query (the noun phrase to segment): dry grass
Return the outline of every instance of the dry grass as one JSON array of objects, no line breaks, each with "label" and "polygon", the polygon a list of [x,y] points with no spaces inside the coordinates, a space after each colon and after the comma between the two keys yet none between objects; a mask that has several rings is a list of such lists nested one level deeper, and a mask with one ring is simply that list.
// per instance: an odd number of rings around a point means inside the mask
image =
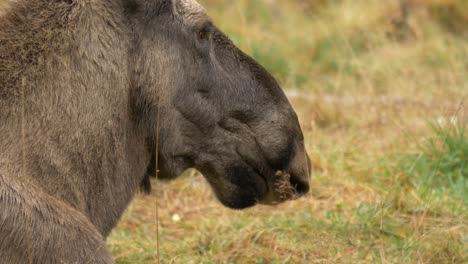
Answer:
[{"label": "dry grass", "polygon": [[[275,207],[261,206],[244,211],[233,211],[223,208],[216,200],[202,177],[193,171],[171,183],[155,182],[153,195],[137,197],[107,242],[118,263],[156,263],[156,203],[159,203],[162,263],[468,263],[468,195],[466,182],[468,166],[466,133],[456,145],[462,154],[454,153],[452,162],[458,166],[447,165],[448,170],[441,170],[437,177],[447,177],[447,184],[429,180],[430,170],[442,168],[441,161],[434,163],[435,154],[423,146],[436,135],[429,124],[439,124],[444,131],[454,127],[465,129],[468,122],[465,111],[468,95],[468,9],[465,0],[410,0],[410,15],[407,21],[412,38],[398,38],[401,29],[394,24],[400,17],[399,0],[200,0],[220,27],[245,51],[263,64],[281,81],[300,117],[314,169],[311,194],[305,198]],[[442,134],[436,148],[444,150]],[[458,179],[454,184],[452,176]]]}]

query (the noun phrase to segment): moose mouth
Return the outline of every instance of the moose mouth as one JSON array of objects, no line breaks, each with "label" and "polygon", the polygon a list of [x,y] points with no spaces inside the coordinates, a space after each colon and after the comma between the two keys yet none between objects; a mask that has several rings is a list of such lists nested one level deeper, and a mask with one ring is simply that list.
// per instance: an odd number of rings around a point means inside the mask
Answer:
[{"label": "moose mouth", "polygon": [[238,151],[238,154],[241,158],[253,171],[263,184],[266,190],[263,194],[259,193],[260,196],[257,202],[266,205],[275,205],[291,200],[295,200],[299,198],[303,195],[308,192],[309,186],[304,184],[296,179],[294,176],[283,170],[273,170],[267,165],[267,162],[261,162],[261,164],[243,156]]},{"label": "moose mouth", "polygon": [[[246,164],[252,169],[257,179],[259,179],[260,182],[262,182],[266,190],[263,196],[267,196],[271,193],[272,189],[271,185],[264,173],[261,172],[253,163],[247,159],[246,159],[241,156],[241,157]],[[258,202],[260,202],[260,204],[263,199],[264,201],[264,197],[260,197],[260,198]]]},{"label": "moose mouth", "polygon": [[212,153],[208,159],[205,154],[193,155],[188,154],[173,156],[178,158],[171,159],[174,165],[168,167],[179,168],[178,171],[168,175],[175,175],[184,168],[194,168],[198,170],[210,184],[219,201],[226,206],[233,209],[244,209],[258,204],[269,205],[276,205],[290,200],[294,200],[299,198],[308,192],[309,188],[308,180],[301,174],[307,174],[307,170],[297,170],[293,163],[297,155],[292,152],[282,152],[288,154],[279,156],[276,161],[270,162],[266,155],[258,145],[253,149],[244,144],[238,145],[231,149],[230,155],[213,155]]},{"label": "moose mouth", "polygon": [[[265,158],[259,158],[258,156],[243,155],[237,150],[237,159],[223,165],[218,162],[211,161],[192,166],[202,173],[211,186],[219,201],[226,206],[233,209],[242,209],[254,206],[257,204],[270,205],[276,205],[291,200],[299,198],[308,192],[309,186],[307,182],[301,181],[299,177],[282,170],[274,170]],[[177,163],[190,158],[178,158],[172,161]],[[193,167],[183,162],[183,168]],[[174,177],[162,178],[165,179],[171,179]],[[165,175],[165,172],[160,175]]]}]

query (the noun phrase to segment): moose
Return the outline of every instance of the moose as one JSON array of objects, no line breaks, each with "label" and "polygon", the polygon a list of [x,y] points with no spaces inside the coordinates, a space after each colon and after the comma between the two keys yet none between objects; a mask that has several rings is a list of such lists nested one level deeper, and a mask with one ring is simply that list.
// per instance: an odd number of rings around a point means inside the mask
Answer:
[{"label": "moose", "polygon": [[310,162],[305,150],[304,139],[297,116],[277,81],[260,65],[236,47],[230,39],[216,27],[203,7],[194,0],[14,0],[0,16],[0,263],[113,263],[112,257],[105,245],[105,240],[136,193],[151,189],[149,176],[157,172],[160,179],[174,179],[188,169],[201,171],[221,204],[233,209],[242,209],[259,204],[276,204],[302,196],[309,191]]}]

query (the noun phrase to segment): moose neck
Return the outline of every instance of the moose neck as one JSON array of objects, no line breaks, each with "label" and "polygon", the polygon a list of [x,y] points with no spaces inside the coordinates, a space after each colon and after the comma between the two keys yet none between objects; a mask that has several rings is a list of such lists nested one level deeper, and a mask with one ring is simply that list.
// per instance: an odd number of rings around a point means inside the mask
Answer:
[{"label": "moose neck", "polygon": [[[16,162],[23,163],[27,171],[19,171],[13,165],[0,167],[1,172],[35,183],[47,193],[73,206],[88,217],[103,235],[107,236],[138,189],[150,157],[146,144],[147,133],[134,123],[130,89],[130,61],[129,56],[130,42],[129,31],[120,1],[74,1],[71,5],[64,2],[40,0],[24,0],[13,3],[8,15],[1,18],[0,43],[1,65],[9,65],[9,73],[0,73],[0,107],[6,109],[0,116],[0,146],[2,150],[0,161],[12,164]],[[18,55],[25,56],[17,60]]]}]

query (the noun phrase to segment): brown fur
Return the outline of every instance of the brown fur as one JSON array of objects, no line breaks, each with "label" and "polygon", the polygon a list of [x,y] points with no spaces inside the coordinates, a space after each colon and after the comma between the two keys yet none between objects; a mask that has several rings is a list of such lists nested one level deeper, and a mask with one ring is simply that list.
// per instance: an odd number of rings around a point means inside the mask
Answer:
[{"label": "brown fur", "polygon": [[[94,263],[111,263],[112,259],[105,246],[104,239],[117,222],[121,214],[137,190],[141,180],[134,175],[143,175],[149,156],[145,148],[145,133],[139,133],[130,120],[128,61],[127,52],[128,48],[126,26],[118,1],[57,1],[30,0],[14,2],[10,10],[0,20],[0,150],[0,243],[0,263],[26,263],[30,254],[34,263],[85,263],[90,260]],[[22,116],[21,92],[24,92],[24,120]]]}]

